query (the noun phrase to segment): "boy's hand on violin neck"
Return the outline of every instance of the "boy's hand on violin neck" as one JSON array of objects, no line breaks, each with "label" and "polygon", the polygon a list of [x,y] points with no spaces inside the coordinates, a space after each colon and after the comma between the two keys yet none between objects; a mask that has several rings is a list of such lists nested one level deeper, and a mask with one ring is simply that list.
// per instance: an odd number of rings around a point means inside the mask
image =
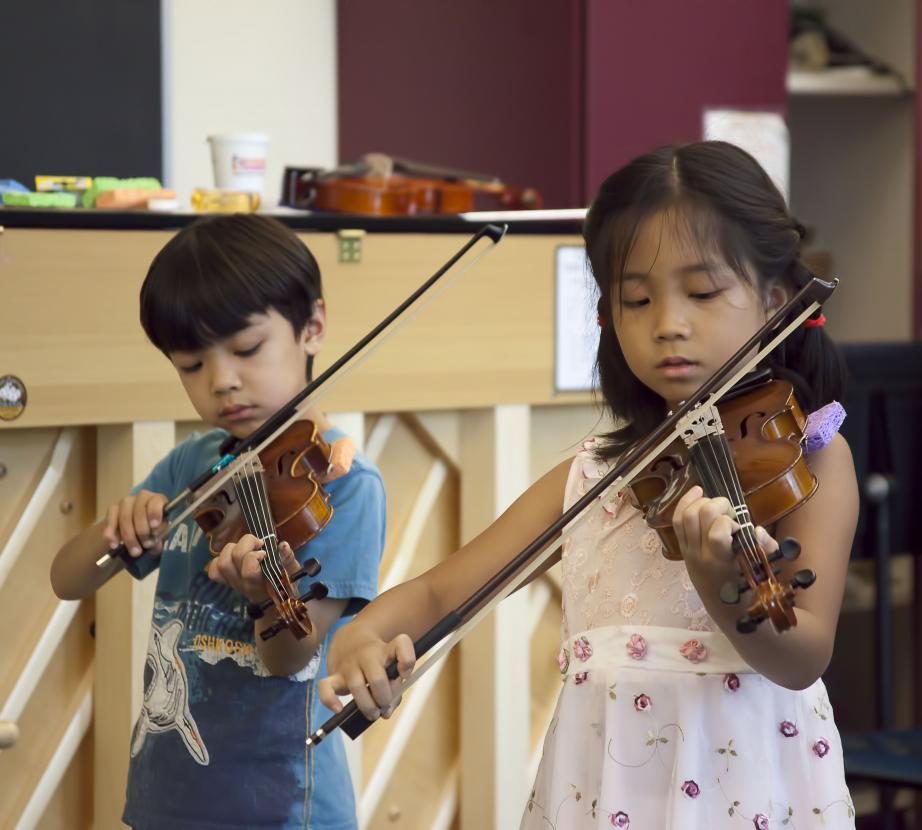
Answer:
[{"label": "boy's hand on violin neck", "polygon": [[[262,540],[250,534],[246,534],[235,543],[228,543],[216,557],[209,562],[206,570],[210,578],[217,583],[225,585],[245,596],[252,602],[262,602],[269,598],[266,582],[260,564],[267,554]],[[289,575],[295,573],[299,566],[291,548],[287,543],[283,542],[279,545],[279,553],[282,563]]]},{"label": "boy's hand on violin neck", "polygon": [[107,511],[103,527],[103,536],[111,551],[123,543],[131,556],[137,557],[146,552],[159,556],[163,549],[163,540],[157,534],[163,523],[163,510],[168,500],[165,495],[141,489],[137,494],[127,496],[117,503],[110,506]]},{"label": "boy's hand on violin neck", "polygon": [[[322,702],[333,712],[339,712],[343,707],[338,695],[351,694],[363,715],[369,720],[390,716],[400,702],[404,680],[414,669],[416,657],[412,640],[404,633],[387,642],[382,640],[357,620],[342,628],[334,637],[328,657],[328,676],[318,683],[318,694]],[[387,677],[387,665],[396,660],[400,676],[394,681]]]}]

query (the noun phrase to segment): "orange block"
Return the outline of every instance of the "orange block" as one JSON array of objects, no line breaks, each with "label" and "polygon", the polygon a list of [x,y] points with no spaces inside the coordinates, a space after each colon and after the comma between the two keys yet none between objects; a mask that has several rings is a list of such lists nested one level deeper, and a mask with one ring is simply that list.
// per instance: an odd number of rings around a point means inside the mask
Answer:
[{"label": "orange block", "polygon": [[115,188],[101,193],[96,198],[96,208],[113,209],[146,208],[150,199],[174,199],[176,195],[174,189]]}]

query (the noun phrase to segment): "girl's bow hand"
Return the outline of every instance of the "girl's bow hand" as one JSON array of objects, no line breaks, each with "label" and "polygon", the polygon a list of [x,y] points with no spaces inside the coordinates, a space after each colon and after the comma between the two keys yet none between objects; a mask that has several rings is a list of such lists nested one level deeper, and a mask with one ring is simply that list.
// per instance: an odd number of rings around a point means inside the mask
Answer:
[{"label": "girl's bow hand", "polygon": [[[404,679],[412,672],[416,658],[412,640],[405,634],[399,635],[389,642],[382,641],[360,623],[358,619],[342,628],[334,637],[328,657],[328,676],[318,682],[318,696],[325,706],[337,714],[343,708],[339,695],[351,694],[363,715],[369,720],[389,717],[400,703]],[[395,660],[398,668],[398,678],[394,680],[387,678],[386,666]]]}]

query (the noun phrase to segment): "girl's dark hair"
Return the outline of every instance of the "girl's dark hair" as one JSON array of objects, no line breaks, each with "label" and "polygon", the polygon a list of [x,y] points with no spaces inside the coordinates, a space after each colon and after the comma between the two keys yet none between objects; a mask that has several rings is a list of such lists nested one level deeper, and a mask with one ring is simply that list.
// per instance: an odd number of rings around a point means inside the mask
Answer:
[{"label": "girl's dark hair", "polygon": [[[247,326],[252,315],[273,309],[290,321],[296,338],[313,314],[315,303],[323,296],[318,264],[304,243],[285,225],[273,218],[252,214],[233,214],[205,218],[195,221],[176,234],[153,259],[140,292],[140,322],[151,342],[164,353],[197,350],[236,333]],[[312,360],[308,357],[307,378],[311,376]]]},{"label": "girl's dark hair", "polygon": [[[597,364],[601,393],[619,428],[608,434],[602,456],[611,457],[652,431],[666,415],[665,403],[630,372],[614,330],[612,301],[643,220],[668,208],[682,211],[687,228],[700,248],[718,249],[729,266],[745,281],[755,274],[762,297],[772,285],[783,285],[790,293],[801,288],[812,275],[801,259],[801,244],[806,230],[792,217],[780,192],[756,160],[744,150],[725,142],[710,141],[661,148],[633,160],[604,181],[588,213],[583,232],[590,267],[600,293],[599,308],[601,327]],[[775,375],[792,381],[800,404],[808,412],[842,395],[845,371],[837,349],[821,327],[800,327],[765,362]]]}]

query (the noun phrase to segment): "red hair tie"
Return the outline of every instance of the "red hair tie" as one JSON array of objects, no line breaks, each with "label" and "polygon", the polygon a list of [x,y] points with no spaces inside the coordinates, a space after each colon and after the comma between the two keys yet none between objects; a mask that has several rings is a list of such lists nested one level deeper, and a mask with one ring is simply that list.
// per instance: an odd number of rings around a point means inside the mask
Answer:
[{"label": "red hair tie", "polygon": [[809,328],[819,328],[824,326],[826,322],[826,316],[821,312],[818,317],[814,318],[809,318],[804,321],[803,326]]},{"label": "red hair tie", "polygon": [[606,323],[604,316],[600,313],[599,313],[597,317],[597,320],[599,327],[604,327]]}]

